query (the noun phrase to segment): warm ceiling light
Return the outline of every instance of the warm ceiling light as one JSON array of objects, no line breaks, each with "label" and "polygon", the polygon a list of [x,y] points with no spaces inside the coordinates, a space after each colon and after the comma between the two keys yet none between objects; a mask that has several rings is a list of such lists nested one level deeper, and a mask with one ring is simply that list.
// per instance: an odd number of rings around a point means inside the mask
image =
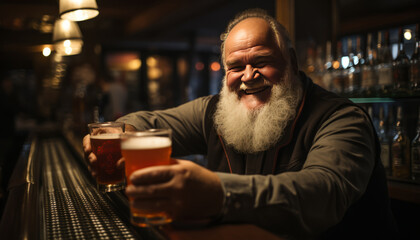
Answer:
[{"label": "warm ceiling light", "polygon": [[99,13],[96,1],[94,0],[60,0],[59,4],[60,12],[60,17],[64,19],[67,19],[73,21],[82,21],[96,17]]},{"label": "warm ceiling light", "polygon": [[58,19],[55,23],[54,27],[53,36],[54,50],[55,48],[56,52],[62,55],[73,55],[78,54],[81,52],[83,44],[82,36],[80,30],[78,26],[75,22],[64,19]]},{"label": "warm ceiling light", "polygon": [[199,71],[203,70],[204,68],[204,63],[202,62],[197,62],[195,65],[196,70]]},{"label": "warm ceiling light", "polygon": [[152,56],[153,57],[148,57],[146,61],[147,66],[150,67],[156,67],[158,63],[158,60],[156,58]]},{"label": "warm ceiling light", "polygon": [[141,65],[141,60],[139,59],[134,59],[130,61],[129,61],[127,65],[127,68],[130,70],[136,70],[140,69]]},{"label": "warm ceiling light", "polygon": [[220,62],[214,61],[216,62],[212,62],[210,68],[211,66],[211,70],[214,71],[219,71],[221,67],[219,63]]},{"label": "warm ceiling light", "polygon": [[43,54],[43,56],[48,57],[51,53],[51,49],[49,47],[45,47],[42,52]]},{"label": "warm ceiling light", "polygon": [[406,29],[404,33],[404,38],[407,40],[411,40],[412,36],[411,31],[410,29]]}]

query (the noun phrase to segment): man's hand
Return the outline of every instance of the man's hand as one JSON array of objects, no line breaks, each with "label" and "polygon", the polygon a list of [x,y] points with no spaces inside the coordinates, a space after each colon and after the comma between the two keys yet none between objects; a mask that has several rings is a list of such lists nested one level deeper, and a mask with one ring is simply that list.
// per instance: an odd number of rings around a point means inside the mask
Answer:
[{"label": "man's hand", "polygon": [[97,174],[97,159],[95,155],[92,151],[91,145],[90,136],[88,133],[83,139],[83,148],[85,159],[86,160],[88,164],[88,168],[94,178]]},{"label": "man's hand", "polygon": [[221,182],[218,176],[214,173],[190,161],[172,159],[175,163],[171,165],[149,167],[135,171],[130,177],[131,183],[126,189],[126,193],[128,197],[133,198],[133,206],[141,209],[160,210],[166,211],[175,221],[204,220],[208,220],[219,215],[222,209],[224,195]]}]

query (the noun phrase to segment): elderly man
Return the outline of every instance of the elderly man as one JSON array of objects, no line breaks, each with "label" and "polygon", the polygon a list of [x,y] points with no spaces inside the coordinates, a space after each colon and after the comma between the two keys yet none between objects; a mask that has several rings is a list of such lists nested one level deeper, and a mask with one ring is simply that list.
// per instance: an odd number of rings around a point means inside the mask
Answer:
[{"label": "elderly man", "polygon": [[[171,109],[149,112],[143,111],[126,115],[118,120],[124,122],[129,130],[139,130],[153,128],[170,128],[173,132],[173,157],[194,154],[206,154],[208,162],[207,169],[189,161],[177,160],[175,164],[148,168],[136,171],[129,177],[133,184],[126,187],[126,195],[135,198],[135,204],[152,207],[157,205],[170,213],[175,221],[206,220],[214,222],[241,222],[252,223],[275,233],[293,238],[319,238],[326,239],[367,238],[382,239],[395,237],[395,228],[389,205],[385,175],[380,159],[378,141],[368,116],[362,109],[348,100],[328,92],[316,85],[299,70],[293,48],[286,32],[280,24],[262,11],[252,10],[240,14],[228,25],[221,48],[222,58],[226,73],[220,94],[201,98]],[[90,151],[89,136],[84,139],[85,151],[92,165],[97,160]]]}]

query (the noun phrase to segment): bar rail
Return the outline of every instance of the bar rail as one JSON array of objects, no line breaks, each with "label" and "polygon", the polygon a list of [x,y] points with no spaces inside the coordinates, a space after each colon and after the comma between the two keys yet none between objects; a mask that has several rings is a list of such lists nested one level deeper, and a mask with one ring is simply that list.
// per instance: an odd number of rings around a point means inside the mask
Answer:
[{"label": "bar rail", "polygon": [[39,204],[35,204],[33,200],[38,199],[38,182],[34,179],[38,179],[38,165],[34,164],[34,160],[35,149],[37,145],[37,141],[31,137],[24,144],[14,171],[10,179],[8,189],[8,198],[0,225],[0,234],[8,239],[38,239],[39,222],[37,218]]}]

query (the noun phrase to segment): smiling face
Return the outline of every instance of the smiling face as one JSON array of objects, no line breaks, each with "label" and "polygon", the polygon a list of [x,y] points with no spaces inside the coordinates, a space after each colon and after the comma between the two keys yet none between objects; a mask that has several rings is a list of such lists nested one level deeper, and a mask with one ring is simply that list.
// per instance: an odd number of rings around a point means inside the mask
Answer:
[{"label": "smiling face", "polygon": [[225,53],[226,83],[229,90],[236,93],[242,104],[249,110],[255,110],[260,108],[269,102],[272,92],[273,85],[280,83],[285,78],[283,77],[287,68],[288,63],[285,59],[285,57],[277,43],[273,32],[266,21],[260,18],[248,18],[238,23],[229,34],[225,42]]}]

